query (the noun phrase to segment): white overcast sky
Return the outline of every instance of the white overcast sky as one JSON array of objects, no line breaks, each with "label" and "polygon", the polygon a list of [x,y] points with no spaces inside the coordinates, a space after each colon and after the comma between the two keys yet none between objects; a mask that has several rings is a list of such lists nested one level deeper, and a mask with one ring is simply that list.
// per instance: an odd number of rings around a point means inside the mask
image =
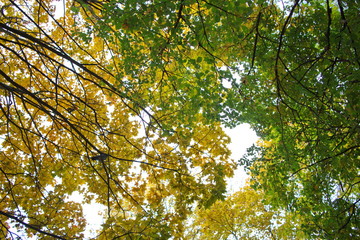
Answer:
[{"label": "white overcast sky", "polygon": [[[246,149],[256,142],[259,139],[255,132],[251,129],[249,124],[242,124],[233,129],[225,128],[225,133],[231,137],[231,143],[229,144],[229,148],[232,152],[231,156],[236,162],[246,153]],[[244,171],[243,167],[238,167],[235,171],[234,177],[228,180],[228,185],[227,189],[229,195],[239,190],[240,187],[244,186],[247,176]]]}]

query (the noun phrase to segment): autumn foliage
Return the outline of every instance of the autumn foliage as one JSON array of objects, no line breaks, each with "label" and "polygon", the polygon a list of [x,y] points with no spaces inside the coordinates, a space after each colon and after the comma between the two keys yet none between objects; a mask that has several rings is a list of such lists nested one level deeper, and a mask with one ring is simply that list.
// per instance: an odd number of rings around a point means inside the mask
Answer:
[{"label": "autumn foliage", "polygon": [[[359,138],[360,89],[359,85],[360,45],[359,1],[324,1],[230,1],[208,0],[151,1],[79,0],[66,1],[36,0],[29,1],[1,0],[0,8],[0,238],[11,239],[85,239],[87,226],[83,204],[99,203],[104,207],[102,227],[94,234],[93,239],[276,239],[301,238],[347,239],[359,237]],[[223,130],[224,126],[232,127],[248,122],[261,138],[238,163],[230,157],[231,153],[227,146],[230,140]],[[226,180],[239,165],[246,167],[251,177],[249,184],[232,195],[226,192]],[[81,201],[70,200],[73,194],[81,195]]]}]

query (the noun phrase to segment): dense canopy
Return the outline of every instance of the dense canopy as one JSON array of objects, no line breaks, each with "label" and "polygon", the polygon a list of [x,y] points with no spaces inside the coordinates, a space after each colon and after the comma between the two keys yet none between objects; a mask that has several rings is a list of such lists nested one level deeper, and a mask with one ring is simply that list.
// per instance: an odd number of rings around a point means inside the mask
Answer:
[{"label": "dense canopy", "polygon": [[[103,206],[103,225],[90,237],[94,239],[240,239],[286,239],[293,238],[316,239],[354,239],[360,236],[360,79],[360,2],[356,0],[298,0],[288,1],[266,0],[179,0],[175,1],[157,0],[142,1],[136,0],[0,0],[0,238],[11,239],[88,239],[87,221],[83,211],[83,204],[97,203]],[[228,145],[231,139],[224,133],[224,126],[234,127],[242,123],[249,123],[261,139],[242,158],[233,160]],[[239,165],[245,167],[250,175],[250,184],[232,195],[226,192],[226,180]],[[82,197],[82,202],[70,200],[75,193]]]}]

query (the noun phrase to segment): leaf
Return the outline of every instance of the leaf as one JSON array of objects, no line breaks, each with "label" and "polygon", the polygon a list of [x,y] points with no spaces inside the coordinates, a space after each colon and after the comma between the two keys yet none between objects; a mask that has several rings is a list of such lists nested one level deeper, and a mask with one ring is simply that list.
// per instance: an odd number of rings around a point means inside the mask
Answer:
[{"label": "leaf", "polygon": [[[266,206],[258,203],[252,206],[246,205],[252,198],[264,201],[275,216],[287,211],[286,218],[294,218],[299,230],[293,238],[357,238],[358,222],[355,214],[358,208],[359,102],[358,70],[359,34],[358,2],[343,0],[336,3],[316,1],[292,1],[279,5],[271,1],[216,1],[66,1],[64,18],[54,17],[54,1],[2,1],[0,49],[1,56],[0,107],[0,183],[3,189],[1,210],[23,216],[36,225],[63,238],[83,238],[85,221],[80,204],[68,201],[68,197],[78,191],[86,203],[93,199],[104,207],[104,223],[96,238],[184,238],[195,206],[209,208],[218,204],[230,216],[235,216],[246,224],[246,215],[256,231],[268,236],[270,214],[262,210],[262,218],[245,209]],[[251,148],[241,160],[251,175],[251,184],[258,192],[245,191],[250,198],[238,197],[246,202],[238,207],[247,214],[242,215],[230,207],[226,208],[217,201],[225,198],[226,178],[231,176],[236,166],[227,147],[229,140],[221,126],[234,126],[244,122],[249,123],[261,138],[259,145]],[[278,229],[278,239],[291,233],[291,220],[280,218],[285,223]],[[16,229],[19,235],[52,236],[24,226]],[[342,199],[348,203],[335,210],[332,199]],[[2,223],[6,226],[12,220],[2,213]],[[215,226],[212,237],[225,230]],[[7,227],[2,227],[5,237],[12,236]],[[335,217],[340,210],[346,214],[339,218]],[[231,82],[225,89],[223,81]],[[108,157],[99,157],[104,152]]]}]

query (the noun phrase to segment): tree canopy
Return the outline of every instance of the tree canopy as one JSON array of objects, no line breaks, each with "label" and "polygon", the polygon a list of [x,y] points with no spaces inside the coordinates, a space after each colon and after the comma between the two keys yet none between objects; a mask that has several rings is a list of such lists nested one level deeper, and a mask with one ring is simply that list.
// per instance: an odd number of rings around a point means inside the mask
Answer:
[{"label": "tree canopy", "polygon": [[[104,222],[95,239],[209,239],[209,229],[224,239],[238,238],[279,239],[289,237],[348,239],[359,237],[360,129],[360,41],[360,2],[356,0],[296,0],[292,1],[260,0],[253,1],[185,0],[172,1],[156,0],[71,0],[66,1],[38,0],[0,0],[0,187],[0,234],[7,239],[34,237],[38,239],[83,239],[86,225],[82,204],[95,202],[105,205]],[[230,140],[222,127],[235,127],[241,123],[249,123],[261,139],[238,161],[232,160],[227,146]],[[226,193],[226,180],[239,165],[245,166],[251,177],[250,185],[231,196]],[[84,200],[81,204],[68,199],[74,193],[80,193]],[[198,221],[200,228],[192,227]],[[232,219],[227,225],[224,219]]]},{"label": "tree canopy", "polygon": [[305,234],[301,227],[301,223],[302,219],[301,215],[296,216],[292,213],[281,213],[274,211],[269,206],[264,204],[262,199],[263,193],[250,188],[249,186],[246,186],[223,201],[218,201],[209,208],[205,209],[201,209],[196,212],[196,217],[193,223],[188,239],[212,239],[216,240],[221,239],[301,239],[305,238]]}]

